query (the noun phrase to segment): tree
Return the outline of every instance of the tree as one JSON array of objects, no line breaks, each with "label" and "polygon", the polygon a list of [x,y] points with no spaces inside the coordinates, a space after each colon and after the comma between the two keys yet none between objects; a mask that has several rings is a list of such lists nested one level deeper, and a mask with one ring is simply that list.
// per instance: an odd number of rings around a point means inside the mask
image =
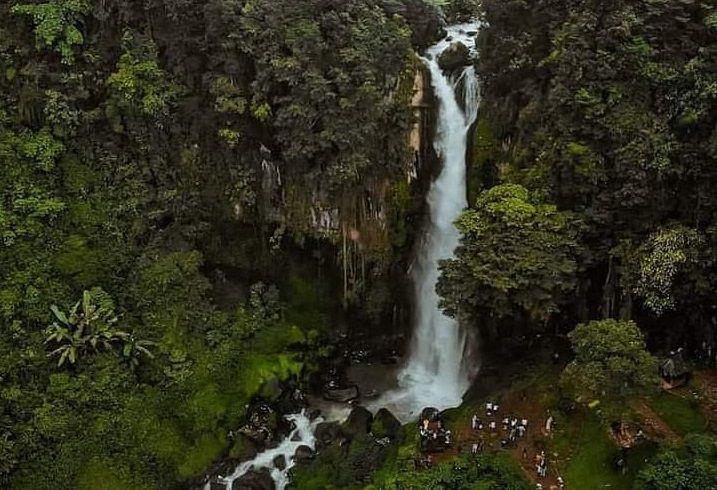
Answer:
[{"label": "tree", "polygon": [[614,401],[657,387],[657,360],[646,350],[643,334],[634,322],[609,319],[579,325],[568,335],[576,358],[565,369],[561,378],[561,385],[582,401],[603,398]]},{"label": "tree", "polygon": [[441,276],[438,283],[438,292],[443,298],[441,305],[449,315],[466,317],[479,321],[491,321],[510,318],[530,321],[538,328],[546,324],[560,308],[576,285],[579,227],[571,215],[541,201],[537,196],[519,185],[505,184],[481,193],[473,208],[463,213],[456,223],[462,237],[455,258],[441,263]]},{"label": "tree", "polygon": [[123,38],[123,52],[117,64],[117,70],[108,77],[107,84],[118,107],[132,114],[136,113],[155,117],[165,113],[178,94],[180,89],[159,66],[157,62],[157,48],[151,40],[145,40],[126,31]]},{"label": "tree", "polygon": [[[494,131],[497,151],[490,164],[501,182],[517,183],[545,196],[562,210],[573,211],[583,223],[580,283],[575,296],[581,318],[570,318],[572,324],[584,321],[592,311],[601,310],[603,317],[639,315],[640,324],[658,339],[670,335],[694,347],[715,334],[710,326],[716,300],[705,292],[714,289],[715,277],[703,253],[715,220],[713,211],[717,202],[716,170],[717,75],[710,66],[717,44],[717,30],[713,25],[716,7],[710,2],[648,2],[585,0],[578,10],[571,2],[507,0],[482,0],[485,24],[480,31],[477,70],[482,82],[482,115]],[[669,327],[654,318],[670,311]]]},{"label": "tree", "polygon": [[638,475],[634,486],[635,490],[699,490],[717,487],[717,439],[712,435],[692,434],[686,437],[683,447],[667,447],[651,460],[648,464]]},{"label": "tree", "polygon": [[35,32],[37,49],[44,48],[52,48],[61,55],[63,64],[72,64],[74,60],[74,47],[83,43],[84,39],[82,33],[78,27],[83,16],[89,12],[90,8],[89,3],[84,0],[52,0],[45,3],[33,4],[18,4],[12,7],[11,13],[32,16]]},{"label": "tree", "polygon": [[696,285],[690,284],[688,295],[700,291],[700,283],[704,284],[704,279],[700,280],[699,267],[705,265],[705,240],[696,230],[679,225],[673,227],[662,229],[651,235],[645,244],[638,249],[636,259],[638,271],[634,291],[643,301],[647,308],[659,315],[675,308],[677,300],[675,292],[678,284],[678,279],[691,277]]}]

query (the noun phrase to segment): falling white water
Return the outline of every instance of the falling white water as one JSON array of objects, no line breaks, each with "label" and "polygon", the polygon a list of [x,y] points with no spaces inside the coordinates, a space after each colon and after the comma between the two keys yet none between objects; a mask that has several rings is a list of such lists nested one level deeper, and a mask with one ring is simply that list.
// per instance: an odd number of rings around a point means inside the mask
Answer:
[{"label": "falling white water", "polygon": [[460,405],[471,380],[472,373],[465,354],[469,347],[467,335],[456,321],[444,315],[440,309],[436,286],[439,275],[438,262],[452,257],[461,237],[453,223],[467,206],[466,187],[466,158],[468,130],[476,120],[479,101],[479,94],[474,68],[470,65],[457,74],[445,74],[438,65],[439,55],[455,42],[461,42],[475,52],[475,36],[470,36],[478,29],[474,23],[449,27],[447,37],[427,51],[424,62],[430,71],[433,89],[439,104],[436,136],[434,146],[443,164],[442,171],[429,190],[427,201],[430,211],[429,218],[412,271],[416,306],[415,324],[408,361],[399,375],[399,386],[378,399],[371,408],[385,406],[404,422],[415,419],[422,408],[429,407],[444,409]]},{"label": "falling white water", "polygon": [[[316,426],[324,420],[319,417],[312,421],[304,411],[300,413],[287,416],[287,420],[294,424],[294,428],[291,432],[277,447],[260,453],[253,459],[240,464],[230,476],[217,478],[218,482],[225,483],[228,489],[232,488],[233,482],[251,470],[260,470],[264,468],[268,469],[275,484],[277,490],[284,490],[289,482],[288,472],[295,464],[293,457],[296,451],[300,446],[305,445],[314,450],[316,441],[314,434]],[[281,470],[275,466],[274,461],[277,456],[283,456],[286,463],[285,469]],[[208,483],[205,488],[210,488]]]}]

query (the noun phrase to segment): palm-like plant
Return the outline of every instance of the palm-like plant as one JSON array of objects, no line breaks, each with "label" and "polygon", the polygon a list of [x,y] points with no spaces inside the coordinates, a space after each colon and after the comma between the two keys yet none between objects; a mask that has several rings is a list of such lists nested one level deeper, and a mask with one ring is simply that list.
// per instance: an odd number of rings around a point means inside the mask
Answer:
[{"label": "palm-like plant", "polygon": [[134,335],[123,333],[122,339],[124,343],[122,350],[122,356],[129,366],[130,370],[134,371],[139,365],[141,357],[146,356],[153,360],[154,356],[149,349],[150,346],[155,345],[155,343],[147,340],[142,340],[136,339]]},{"label": "palm-like plant", "polygon": [[150,342],[136,340],[134,336],[115,327],[118,320],[112,303],[101,290],[93,290],[95,294],[89,291],[84,291],[82,299],[76,303],[67,315],[55,305],[50,307],[56,319],[48,328],[46,332],[48,336],[45,344],[60,344],[49,353],[48,357],[59,356],[58,367],[68,362],[75,365],[78,358],[87,354],[111,349],[114,343],[123,343],[122,354],[126,359],[129,355],[133,360],[130,364],[132,370],[137,365],[142,354],[151,356],[147,348]]}]

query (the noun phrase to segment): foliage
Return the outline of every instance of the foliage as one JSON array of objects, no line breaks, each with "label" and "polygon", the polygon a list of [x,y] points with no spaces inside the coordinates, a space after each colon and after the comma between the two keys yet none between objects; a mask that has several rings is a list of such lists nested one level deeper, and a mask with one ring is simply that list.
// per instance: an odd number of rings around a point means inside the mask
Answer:
[{"label": "foliage", "polygon": [[169,106],[178,95],[179,88],[169,80],[168,75],[158,66],[156,48],[151,41],[142,43],[130,33],[126,32],[123,39],[124,51],[119,60],[116,71],[107,78],[107,84],[116,99],[119,106],[149,116],[156,116],[166,112]]},{"label": "foliage", "polygon": [[413,471],[399,474],[383,483],[380,488],[391,489],[442,489],[447,488],[459,490],[463,489],[467,490],[476,488],[496,490],[500,489],[511,490],[526,490],[533,487],[524,478],[520,470],[510,461],[499,455],[489,454],[482,454],[476,457],[463,456],[453,461],[442,463],[429,470],[417,472]]},{"label": "foliage", "polygon": [[664,490],[677,488],[686,490],[712,488],[717,484],[717,441],[714,436],[694,434],[686,438],[683,447],[669,447],[662,450],[656,457],[651,460],[646,468],[639,473],[634,488],[638,490]]},{"label": "foliage", "polygon": [[553,206],[542,202],[536,195],[517,185],[501,185],[484,192],[478,198],[473,208],[463,213],[456,224],[463,237],[455,258],[441,263],[442,274],[437,289],[444,299],[442,305],[450,315],[467,316],[480,321],[509,318],[515,319],[526,318],[541,324],[546,324],[575,287],[576,261],[578,253],[578,227],[569,213],[560,212]]},{"label": "foliage", "polygon": [[90,6],[86,0],[53,0],[45,3],[27,3],[14,5],[11,11],[14,14],[30,16],[33,21],[37,48],[52,48],[61,55],[63,63],[71,65],[74,61],[74,46],[82,45],[84,41],[83,35],[80,29],[80,22],[83,16],[89,12]]},{"label": "foliage", "polygon": [[562,211],[572,213],[583,225],[572,308],[562,310],[561,329],[594,318],[636,318],[652,338],[697,346],[714,335],[709,325],[714,306],[714,240],[715,168],[715,136],[717,76],[710,66],[717,44],[717,32],[711,25],[715,7],[708,2],[674,2],[586,1],[577,10],[574,5],[546,0],[485,0],[480,3],[485,23],[479,34],[477,67],[483,92],[481,117],[488,121],[500,150],[486,173],[502,184],[520,184]]},{"label": "foliage", "polygon": [[684,274],[685,270],[698,269],[700,259],[704,254],[705,241],[696,230],[679,226],[667,229],[660,230],[649,237],[647,241],[638,251],[638,277],[634,292],[642,298],[646,306],[656,314],[660,314],[675,307],[674,286],[679,276]]},{"label": "foliage", "polygon": [[58,367],[62,366],[67,360],[74,365],[80,357],[103,350],[108,350],[112,348],[112,344],[128,340],[129,342],[122,347],[123,355],[129,357],[136,350],[147,355],[151,355],[142,342],[134,340],[127,332],[116,329],[115,325],[118,319],[114,311],[114,303],[100,288],[89,291],[84,291],[82,300],[77,302],[67,315],[53,305],[51,308],[56,320],[46,331],[47,338],[44,343],[53,345],[54,350],[47,356],[59,356]]},{"label": "foliage", "polygon": [[[391,166],[401,158],[393,136],[407,128],[406,108],[397,101],[385,97],[384,87],[395,84],[409,58],[408,32],[404,24],[388,17],[375,2],[350,1],[333,4],[329,9],[314,0],[280,1],[253,0],[246,3],[241,23],[242,49],[256,57],[257,79],[253,82],[252,105],[257,108],[253,113],[275,127],[287,173],[298,176],[307,173],[312,180],[319,171],[327,181],[321,187],[331,187],[346,182],[354,182],[381,166]],[[378,137],[377,128],[389,129],[385,136]]]},{"label": "foliage", "polygon": [[400,84],[413,78],[409,28],[382,0],[339,2],[332,6],[322,1],[162,2],[149,8],[141,2],[88,2],[84,0],[0,1],[0,329],[0,483],[1,488],[157,488],[186,486],[229,449],[226,434],[241,425],[246,406],[254,396],[271,394],[285,377],[299,378],[327,352],[317,331],[328,331],[333,288],[326,280],[319,289],[291,283],[283,273],[296,262],[314,263],[314,254],[331,253],[332,244],[312,240],[311,211],[296,217],[319,202],[328,209],[347,209],[345,222],[369,192],[381,206],[383,185],[402,180],[410,111]]},{"label": "foliage", "polygon": [[598,398],[610,400],[621,399],[633,394],[646,391],[657,386],[657,361],[646,350],[643,334],[633,321],[602,320],[578,325],[570,335],[570,339],[576,358],[565,368],[560,383],[585,402]]}]

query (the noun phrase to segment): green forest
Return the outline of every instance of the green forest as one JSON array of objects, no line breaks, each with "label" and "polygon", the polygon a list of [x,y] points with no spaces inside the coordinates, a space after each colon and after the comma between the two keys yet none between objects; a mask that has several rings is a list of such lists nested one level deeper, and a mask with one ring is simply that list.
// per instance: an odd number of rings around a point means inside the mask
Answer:
[{"label": "green forest", "polygon": [[[275,488],[304,489],[563,489],[704,490],[717,487],[717,0],[4,0],[0,13],[0,489],[147,490],[156,489],[271,490]],[[434,143],[445,136],[445,105],[433,65],[455,86],[458,111],[472,75],[480,90],[476,120],[468,123],[463,167],[468,205],[454,221],[459,246],[436,263],[439,313],[466,334],[465,371],[472,373],[460,405],[409,421],[377,406],[372,381],[388,379],[417,352],[415,270],[448,154]],[[284,417],[302,411],[314,420],[310,448],[302,444],[293,457],[224,481],[239,465],[287,442],[296,428]],[[477,427],[476,414],[488,424],[487,415],[530,420],[525,438]],[[450,428],[445,448],[427,451],[422,430],[444,432]],[[542,452],[548,475],[536,474],[533,456]],[[498,399],[503,411],[483,408]]]}]

